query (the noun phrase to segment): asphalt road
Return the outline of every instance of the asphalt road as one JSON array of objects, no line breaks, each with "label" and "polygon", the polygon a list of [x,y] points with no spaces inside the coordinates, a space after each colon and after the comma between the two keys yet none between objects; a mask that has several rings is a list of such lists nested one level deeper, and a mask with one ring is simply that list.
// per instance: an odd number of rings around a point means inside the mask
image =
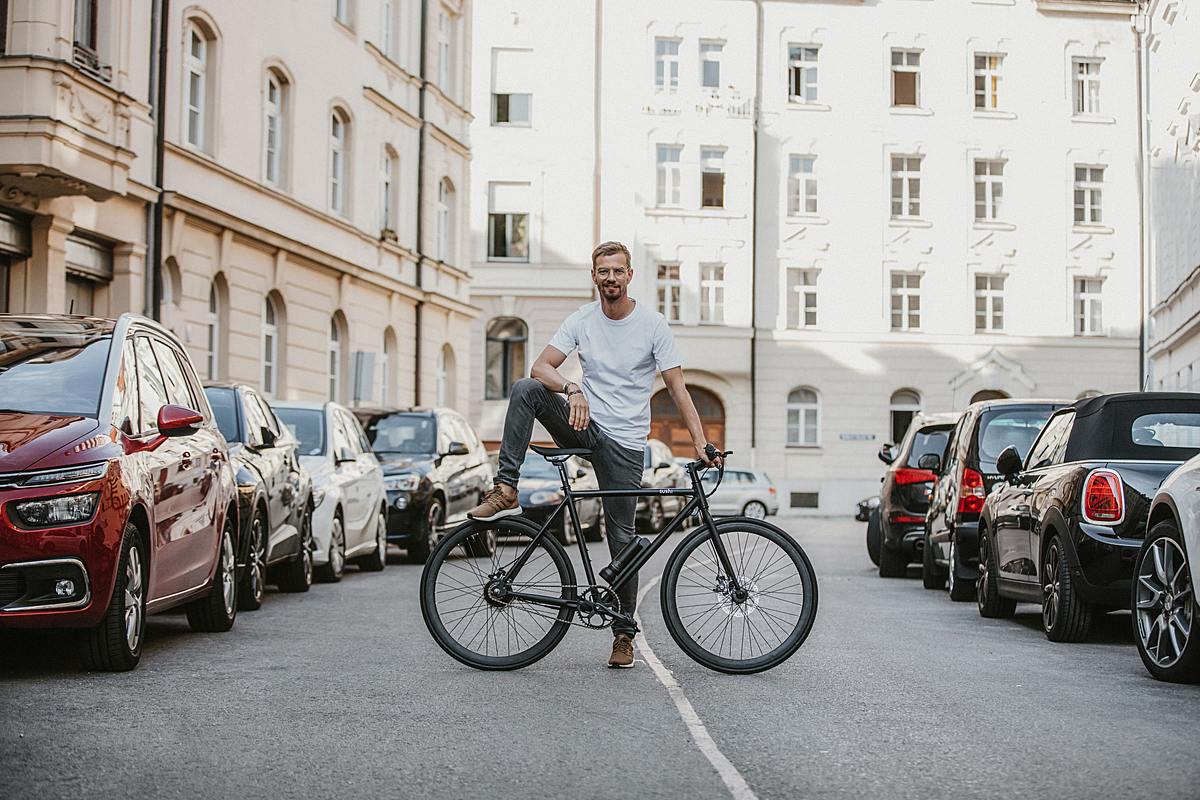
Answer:
[{"label": "asphalt road", "polygon": [[[36,634],[0,638],[0,797],[335,797],[722,798],[731,794],[694,740],[670,695],[646,663],[625,671],[606,670],[608,633],[573,629],[550,657],[518,673],[478,673],[447,658],[425,632],[416,599],[419,568],[393,563],[382,575],[350,573],[339,586],[317,586],[306,595],[271,594],[261,611],[241,615],[229,634],[192,634],[180,614],[152,617],[142,665],[130,674],[81,673],[64,636]],[[806,547],[819,575],[821,608],[810,640],[787,664],[762,675],[735,678],[710,672],[687,659],[672,643],[651,590],[641,612],[648,642],[673,675],[713,741],[758,798],[1193,797],[1200,795],[1200,688],[1158,684],[1145,673],[1132,644],[1127,614],[1107,617],[1086,645],[1056,645],[1043,638],[1035,607],[1024,607],[1014,621],[982,621],[974,607],[922,589],[918,580],[881,580],[866,559],[861,522],[790,519],[782,521]]]}]

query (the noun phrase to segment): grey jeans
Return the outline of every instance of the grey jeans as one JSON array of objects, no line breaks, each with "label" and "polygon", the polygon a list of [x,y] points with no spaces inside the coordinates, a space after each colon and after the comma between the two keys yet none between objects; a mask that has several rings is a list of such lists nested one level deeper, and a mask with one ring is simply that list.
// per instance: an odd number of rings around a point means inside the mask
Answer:
[{"label": "grey jeans", "polygon": [[[528,449],[535,420],[541,422],[559,446],[566,448],[586,448],[592,451],[590,460],[596,472],[599,489],[636,489],[641,487],[643,472],[643,452],[629,449],[611,439],[592,422],[580,432],[570,426],[569,405],[563,398],[532,378],[518,380],[512,387],[498,459],[497,483],[503,482],[515,488],[518,483],[520,467]],[[605,498],[603,505],[610,554],[615,555],[634,535],[635,497]],[[622,611],[631,614],[635,611],[638,581],[636,576],[623,585],[618,593]],[[633,633],[632,626],[614,624],[614,632]]]}]

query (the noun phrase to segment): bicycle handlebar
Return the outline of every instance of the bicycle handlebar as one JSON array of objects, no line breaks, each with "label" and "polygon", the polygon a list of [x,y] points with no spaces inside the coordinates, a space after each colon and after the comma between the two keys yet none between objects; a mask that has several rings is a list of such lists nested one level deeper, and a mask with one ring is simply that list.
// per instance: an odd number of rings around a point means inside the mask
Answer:
[{"label": "bicycle handlebar", "polygon": [[[723,461],[717,466],[718,472],[718,477],[712,490],[705,495],[707,497],[712,495],[720,485],[723,479],[724,469],[724,459],[728,456],[733,454],[733,451],[720,451],[710,443],[705,446],[705,454],[710,460],[716,457],[720,457]],[[688,472],[693,474],[698,470],[707,470],[712,466],[701,459],[697,459],[688,463],[687,468]]]}]

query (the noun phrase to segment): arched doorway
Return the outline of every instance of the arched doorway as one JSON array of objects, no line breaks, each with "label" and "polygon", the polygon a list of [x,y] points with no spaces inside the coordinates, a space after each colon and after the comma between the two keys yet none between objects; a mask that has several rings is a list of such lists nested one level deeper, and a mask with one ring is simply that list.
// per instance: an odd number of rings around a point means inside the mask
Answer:
[{"label": "arched doorway", "polygon": [[[652,395],[651,404],[651,426],[650,437],[661,440],[678,456],[690,457],[695,455],[694,447],[685,423],[668,392],[665,388]],[[725,439],[725,412],[720,399],[712,392],[696,385],[687,385],[688,390],[702,422],[707,440],[717,446],[723,448]]]},{"label": "arched doorway", "polygon": [[1007,393],[999,390],[981,390],[973,394],[969,403],[992,400],[1007,399],[1010,397]]}]

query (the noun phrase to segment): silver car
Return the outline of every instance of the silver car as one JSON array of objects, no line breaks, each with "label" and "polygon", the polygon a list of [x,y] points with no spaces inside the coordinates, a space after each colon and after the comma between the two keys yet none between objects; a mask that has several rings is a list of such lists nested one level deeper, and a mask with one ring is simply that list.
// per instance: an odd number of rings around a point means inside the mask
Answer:
[{"label": "silver car", "polygon": [[288,401],[271,404],[277,415],[300,442],[300,460],[312,476],[315,507],[313,514],[314,563],[316,578],[329,582],[340,581],[346,562],[354,561],[365,571],[380,571],[386,566],[386,495],[380,466],[357,419],[348,409],[335,403],[309,403]]},{"label": "silver car", "polygon": [[[711,512],[716,516],[738,515],[758,519],[777,514],[779,509],[777,490],[773,482],[765,472],[746,470],[731,470],[727,469],[724,474],[724,478],[720,486],[709,500]],[[711,489],[717,478],[717,470],[709,470],[703,476],[702,480],[707,490]]]}]

